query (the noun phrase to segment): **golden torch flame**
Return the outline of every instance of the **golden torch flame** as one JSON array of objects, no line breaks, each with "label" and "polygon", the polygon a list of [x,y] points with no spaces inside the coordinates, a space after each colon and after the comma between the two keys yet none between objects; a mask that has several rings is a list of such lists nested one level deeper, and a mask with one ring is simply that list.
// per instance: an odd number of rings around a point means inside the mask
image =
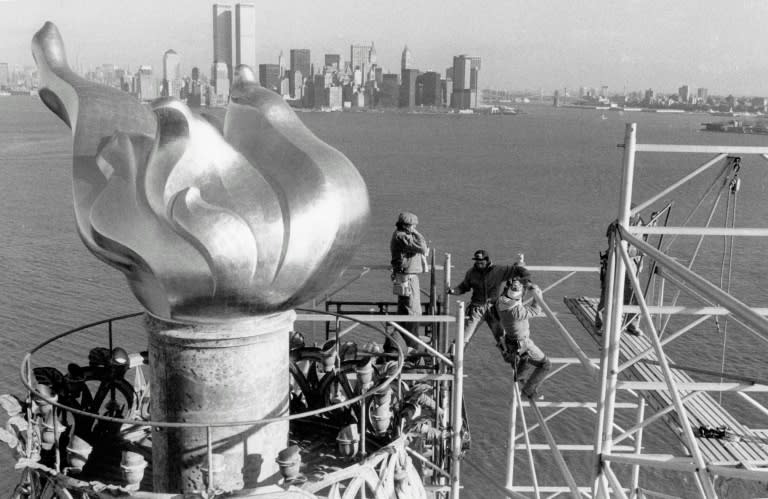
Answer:
[{"label": "golden torch flame", "polygon": [[69,69],[58,29],[49,21],[35,34],[31,47],[41,75],[43,102],[72,129],[75,215],[79,234],[90,251],[125,274],[136,297],[150,313],[162,319],[203,322],[285,311],[318,295],[338,277],[358,243],[369,212],[368,194],[361,175],[346,157],[311,133],[278,95],[255,84],[251,70],[240,67],[222,130],[190,111],[183,102],[170,98],[156,100],[149,109],[127,93],[82,79]]}]

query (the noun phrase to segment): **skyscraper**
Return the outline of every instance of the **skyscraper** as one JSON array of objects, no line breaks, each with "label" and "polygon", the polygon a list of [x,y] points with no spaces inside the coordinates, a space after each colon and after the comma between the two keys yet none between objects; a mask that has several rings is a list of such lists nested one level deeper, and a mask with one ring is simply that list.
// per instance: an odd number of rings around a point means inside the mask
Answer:
[{"label": "skyscraper", "polygon": [[148,101],[158,98],[157,86],[153,75],[152,66],[141,65],[139,69],[137,75],[136,91],[140,100]]},{"label": "skyscraper", "polygon": [[414,66],[411,53],[406,45],[403,50],[401,58],[401,74],[405,72],[405,70],[410,69],[414,69]]},{"label": "skyscraper", "polygon": [[[371,65],[375,63],[376,58],[376,54],[373,41],[370,46],[366,45],[350,45],[350,57],[351,67],[353,71],[359,68],[364,80],[365,81]],[[373,62],[371,59],[373,56]]]},{"label": "skyscraper", "polygon": [[280,82],[279,65],[275,64],[261,64],[258,66],[260,86],[278,92],[280,91]]},{"label": "skyscraper", "polygon": [[254,4],[243,3],[245,4],[238,3],[235,7],[235,57],[236,65],[246,64],[254,70],[256,67],[256,16]]},{"label": "skyscraper", "polygon": [[4,62],[0,64],[0,87],[5,87],[9,86],[10,77],[9,64]]},{"label": "skyscraper", "polygon": [[172,49],[165,51],[163,58],[163,95],[179,98],[181,97],[181,89],[183,85],[181,66],[181,58],[178,53]]},{"label": "skyscraper", "polygon": [[291,71],[300,71],[303,78],[309,78],[311,74],[310,67],[311,66],[310,59],[310,49],[290,49],[290,67]]},{"label": "skyscraper", "polygon": [[442,106],[441,83],[440,73],[431,71],[425,73],[423,76],[423,86],[421,103],[426,106]]},{"label": "skyscraper", "polygon": [[404,69],[402,73],[402,83],[400,89],[400,107],[404,107],[411,108],[417,105],[416,99],[417,89],[417,79],[420,72],[416,69]]},{"label": "skyscraper", "polygon": [[189,87],[189,93],[187,97],[187,104],[191,107],[199,107],[202,102],[203,91],[203,87],[199,78],[199,68],[193,66],[191,74],[191,81]]},{"label": "skyscraper", "polygon": [[303,77],[301,73],[290,70],[286,73],[289,80],[289,93],[292,99],[296,99],[301,100],[303,97]]},{"label": "skyscraper", "polygon": [[395,73],[382,74],[381,93],[379,103],[382,107],[397,107],[399,104],[399,97],[400,75]]},{"label": "skyscraper", "polygon": [[453,84],[452,107],[459,109],[467,109],[477,107],[477,93],[479,72],[481,65],[481,59],[478,57],[471,57],[464,54],[454,57],[453,72]]},{"label": "skyscraper", "polygon": [[213,4],[213,61],[214,65],[218,63],[227,64],[228,80],[231,80],[233,67],[232,66],[233,61],[232,52],[232,8],[230,5],[218,4]]},{"label": "skyscraper", "polygon": [[215,99],[215,102],[211,102],[211,105],[226,105],[229,99],[230,81],[228,77],[228,68],[225,62],[218,62],[214,64],[211,73],[215,91],[214,95]]}]

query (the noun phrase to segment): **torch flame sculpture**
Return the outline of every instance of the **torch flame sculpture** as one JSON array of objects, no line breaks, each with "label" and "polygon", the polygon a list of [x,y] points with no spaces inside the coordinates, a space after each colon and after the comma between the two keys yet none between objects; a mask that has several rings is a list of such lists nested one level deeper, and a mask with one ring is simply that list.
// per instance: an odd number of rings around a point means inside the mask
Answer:
[{"label": "torch flame sculpture", "polygon": [[[242,421],[287,413],[288,331],[292,328],[293,308],[322,292],[339,276],[357,244],[369,212],[368,193],[360,174],[345,156],[313,135],[278,95],[257,85],[249,68],[239,67],[222,131],[191,111],[181,102],[172,98],[156,100],[149,109],[127,93],[81,79],[69,68],[58,29],[49,21],[33,36],[32,49],[41,77],[40,97],[47,106],[72,129],[75,214],[78,232],[88,249],[100,259],[124,273],[133,293],[147,311],[150,351],[153,417],[182,421],[211,419]],[[200,486],[200,431],[165,433],[154,438],[155,488],[164,491],[192,490]],[[275,461],[267,455],[287,442],[287,423],[217,435],[216,441],[234,470],[247,452],[262,452],[265,464]],[[182,479],[162,478],[174,472],[184,475]]]}]

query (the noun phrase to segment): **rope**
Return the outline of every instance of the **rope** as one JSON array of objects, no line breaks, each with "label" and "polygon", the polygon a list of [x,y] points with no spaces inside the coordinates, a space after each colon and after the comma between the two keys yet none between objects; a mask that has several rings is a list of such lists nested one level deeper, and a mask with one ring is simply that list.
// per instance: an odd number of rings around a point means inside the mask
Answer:
[{"label": "rope", "polygon": [[[731,164],[727,160],[724,168],[711,184],[694,209],[690,212],[683,225],[684,226],[691,220],[694,214],[703,203],[705,199],[717,184],[721,177],[723,177],[721,187],[717,193],[707,219],[705,227],[709,227],[724,190],[729,186],[727,171]],[[688,269],[691,269],[698,255],[703,239],[703,235],[698,240],[697,245],[687,266]],[[673,315],[668,315],[659,333],[659,337],[662,338]],[[675,306],[680,295],[680,290],[677,290],[672,300],[672,306]],[[667,244],[665,252],[668,252],[677,235],[673,235],[670,242]]]},{"label": "rope", "polygon": [[[728,236],[724,236],[724,247],[721,268],[720,287],[730,294],[732,277],[734,246],[734,237],[732,234],[729,240]],[[725,221],[724,226],[734,228],[736,223],[736,212],[738,193],[740,182],[738,175],[738,167],[737,167],[731,180],[729,187],[729,194],[726,206]],[[725,372],[727,345],[727,334],[728,318],[725,316],[722,334],[721,372]],[[727,278],[724,278],[726,253],[728,253],[728,267]],[[719,391],[718,403],[722,406],[722,400],[723,392]],[[715,316],[715,321],[719,332],[720,328],[717,316]],[[731,211],[731,198],[733,198],[733,206]],[[724,380],[721,375],[720,382],[722,384]]]},{"label": "rope", "polygon": [[[727,161],[726,161],[723,168],[703,194],[695,207],[691,209],[691,210],[681,225],[686,226],[690,221],[701,206],[706,198],[717,185],[718,181],[723,177],[727,175],[729,165]],[[668,253],[672,245],[679,235],[675,234],[670,237],[670,240],[663,251]]]}]

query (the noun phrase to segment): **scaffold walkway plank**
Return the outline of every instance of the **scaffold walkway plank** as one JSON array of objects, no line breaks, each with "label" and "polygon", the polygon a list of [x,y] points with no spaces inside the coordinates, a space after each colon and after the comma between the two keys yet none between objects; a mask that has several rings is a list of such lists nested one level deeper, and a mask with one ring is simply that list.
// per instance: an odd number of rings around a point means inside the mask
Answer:
[{"label": "scaffold walkway plank", "polygon": [[[681,390],[679,396],[684,397],[689,423],[695,432],[700,428],[714,429],[720,427],[726,427],[729,438],[699,438],[697,442],[707,464],[727,466],[740,466],[768,464],[768,441],[760,434],[743,425],[709,394],[705,392],[693,392]],[[596,311],[598,302],[597,298],[581,297],[565,297],[564,302],[589,334],[598,344],[602,345],[602,337],[599,330],[595,327]],[[625,378],[637,381],[663,381],[663,372],[657,364],[640,361],[633,364],[624,371]],[[651,341],[647,337],[623,334],[620,345],[620,362],[625,362],[652,347]],[[672,404],[672,398],[667,390],[644,390],[640,392],[650,407],[656,412],[663,410]],[[678,416],[675,411],[671,411],[661,418],[679,439],[684,446],[686,445]],[[672,373],[676,383],[688,383],[694,381],[686,372],[673,368]],[[659,357],[653,352],[644,357],[650,361],[657,361]]]}]

